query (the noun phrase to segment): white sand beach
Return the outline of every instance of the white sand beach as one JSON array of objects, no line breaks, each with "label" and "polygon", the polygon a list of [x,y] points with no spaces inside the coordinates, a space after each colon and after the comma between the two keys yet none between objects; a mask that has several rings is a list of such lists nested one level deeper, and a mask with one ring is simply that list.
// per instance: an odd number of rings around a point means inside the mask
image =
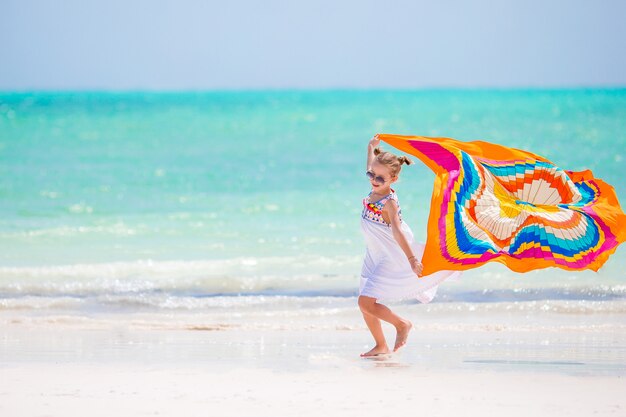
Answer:
[{"label": "white sand beach", "polygon": [[556,374],[482,371],[474,372],[456,372],[387,366],[382,363],[366,368],[359,366],[345,368],[313,369],[303,372],[283,369],[279,357],[274,369],[243,368],[231,363],[233,370],[218,372],[203,364],[178,364],[174,362],[138,365],[100,362],[87,364],[25,364],[3,368],[0,411],[7,416],[97,416],[182,415],[265,416],[288,415],[314,416],[321,415],[362,416],[426,413],[430,416],[449,416],[461,413],[470,416],[555,416],[624,415],[626,404],[624,397],[626,385],[623,378],[600,376],[569,376]]},{"label": "white sand beach", "polygon": [[[405,350],[386,359],[362,359],[357,355],[372,343],[356,308],[330,312],[321,318],[309,313],[297,318],[259,309],[241,321],[224,322],[206,313],[62,314],[3,311],[0,335],[0,416],[77,416],[204,415],[238,416],[323,415],[362,416],[405,414],[506,416],[622,416],[626,411],[626,328],[620,302],[612,306],[608,300],[595,314],[577,315],[555,307],[525,309],[522,303],[505,314],[494,314],[497,303],[482,304],[454,303],[397,306],[398,310],[412,319],[415,326]],[[384,328],[390,341],[395,334],[388,326]]]}]

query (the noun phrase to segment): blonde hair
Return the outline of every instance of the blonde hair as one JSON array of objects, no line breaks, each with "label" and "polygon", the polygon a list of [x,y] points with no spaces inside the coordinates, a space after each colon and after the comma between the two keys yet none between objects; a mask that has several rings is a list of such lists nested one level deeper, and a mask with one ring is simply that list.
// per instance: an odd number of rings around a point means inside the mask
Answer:
[{"label": "blonde hair", "polygon": [[397,156],[389,152],[383,151],[377,146],[373,151],[376,161],[388,167],[392,176],[397,176],[401,170],[402,164],[410,165],[413,163],[408,157],[404,156]]}]

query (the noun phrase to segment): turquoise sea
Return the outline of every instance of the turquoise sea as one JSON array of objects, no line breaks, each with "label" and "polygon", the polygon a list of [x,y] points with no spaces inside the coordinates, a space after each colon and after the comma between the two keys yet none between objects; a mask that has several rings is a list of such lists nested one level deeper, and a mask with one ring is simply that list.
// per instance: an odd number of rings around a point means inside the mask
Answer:
[{"label": "turquoise sea", "polygon": [[[364,246],[359,226],[362,199],[370,190],[364,173],[367,141],[376,133],[455,137],[462,140],[486,140],[535,152],[570,170],[591,169],[596,176],[613,185],[623,206],[626,202],[626,89],[574,89],[566,90],[255,91],[175,92],[48,92],[0,93],[0,309],[122,309],[126,308],[187,309],[254,304],[265,297],[288,297],[295,306],[320,301],[353,307]],[[514,274],[498,263],[466,272],[460,281],[443,285],[435,302],[457,301],[478,302],[545,300],[572,300],[587,307],[590,300],[626,300],[626,250],[621,246],[599,273],[588,271],[573,273],[553,268],[524,274]],[[405,219],[423,242],[434,175],[419,163],[405,168],[396,186]],[[611,307],[626,312],[623,302]]]}]

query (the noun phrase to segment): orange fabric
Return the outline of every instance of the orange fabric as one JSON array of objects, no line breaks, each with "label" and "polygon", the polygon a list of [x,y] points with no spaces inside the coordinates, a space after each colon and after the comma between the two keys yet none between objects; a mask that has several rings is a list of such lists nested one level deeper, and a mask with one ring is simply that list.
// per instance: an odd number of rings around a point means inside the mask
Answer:
[{"label": "orange fabric", "polygon": [[379,139],[402,151],[418,158],[435,173],[427,230],[427,239],[423,261],[425,276],[440,270],[467,270],[491,261],[500,262],[517,273],[549,267],[557,267],[568,270],[599,269],[620,244],[626,240],[626,219],[612,186],[593,176],[590,170],[575,172],[561,169],[542,156],[523,150],[482,141],[464,142],[449,138],[379,134]]}]

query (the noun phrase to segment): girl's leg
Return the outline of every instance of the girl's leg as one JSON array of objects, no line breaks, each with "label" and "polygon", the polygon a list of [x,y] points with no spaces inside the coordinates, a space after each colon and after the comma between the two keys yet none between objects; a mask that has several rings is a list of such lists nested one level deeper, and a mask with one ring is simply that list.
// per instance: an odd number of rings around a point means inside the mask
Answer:
[{"label": "girl's leg", "polygon": [[359,296],[359,307],[364,314],[369,314],[377,318],[391,323],[396,329],[397,333],[394,347],[394,351],[396,351],[405,344],[412,326],[411,322],[402,318],[394,313],[387,307],[381,304],[377,303],[375,298],[364,296]]},{"label": "girl's leg", "polygon": [[361,356],[373,356],[377,354],[384,353],[388,353],[389,349],[386,342],[382,328],[380,319],[366,312],[362,312],[365,321],[371,333],[375,340],[376,344],[373,349],[365,353],[361,354]]}]

